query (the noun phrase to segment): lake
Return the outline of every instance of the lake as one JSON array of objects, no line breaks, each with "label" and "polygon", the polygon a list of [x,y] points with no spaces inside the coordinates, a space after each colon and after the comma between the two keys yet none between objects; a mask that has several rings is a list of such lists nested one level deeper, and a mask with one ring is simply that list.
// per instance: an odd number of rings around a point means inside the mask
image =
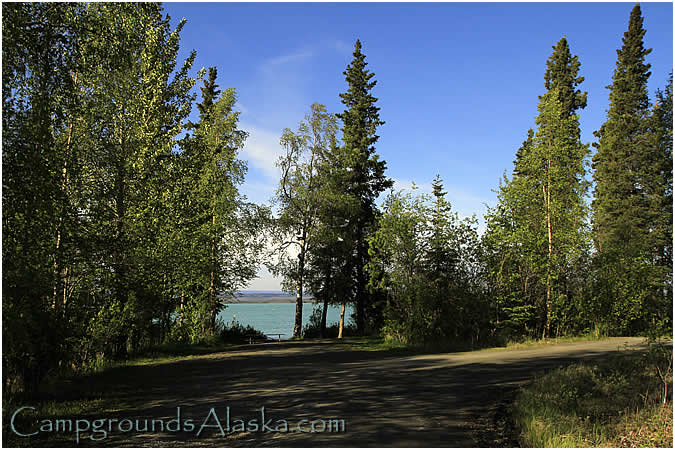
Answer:
[{"label": "lake", "polygon": [[[227,308],[218,315],[219,319],[229,326],[235,316],[237,322],[245,326],[250,325],[266,334],[275,333],[283,333],[282,339],[292,338],[295,318],[295,303],[236,303],[234,304],[227,304]],[[340,315],[340,306],[329,306],[327,317],[327,327],[334,323],[339,323]],[[303,327],[307,324],[314,308],[322,308],[322,306],[306,303],[303,306]],[[345,325],[351,322],[352,306],[347,304],[345,312]]]}]

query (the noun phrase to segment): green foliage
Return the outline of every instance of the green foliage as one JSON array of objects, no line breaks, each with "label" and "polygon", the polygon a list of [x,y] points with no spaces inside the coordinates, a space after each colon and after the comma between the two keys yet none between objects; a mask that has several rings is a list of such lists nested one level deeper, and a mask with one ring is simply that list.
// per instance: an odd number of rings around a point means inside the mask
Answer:
[{"label": "green foliage", "polygon": [[300,337],[302,330],[302,322],[303,292],[307,283],[305,279],[313,261],[310,257],[314,250],[316,240],[320,240],[322,211],[326,207],[328,180],[330,154],[337,130],[336,116],[326,112],[325,106],[315,103],[295,132],[285,129],[280,142],[286,153],[278,159],[277,165],[281,170],[282,176],[274,199],[279,211],[275,241],[277,264],[272,267],[274,273],[283,276],[287,290],[296,293],[296,307],[294,337]]},{"label": "green foliage", "polygon": [[[658,374],[659,367],[667,367],[668,360],[672,366],[672,347],[666,353],[656,356],[652,350],[642,355],[627,355],[617,356],[598,364],[578,364],[554,371],[538,378],[529,386],[521,391],[513,404],[513,418],[523,446],[534,447],[616,447],[631,446],[666,447],[672,445],[672,392],[664,394],[662,378]],[[672,384],[672,372],[669,372],[665,385]]]},{"label": "green foliage", "polygon": [[347,231],[350,236],[346,239],[354,245],[352,256],[349,265],[354,272],[354,289],[356,317],[356,324],[360,334],[364,333],[366,325],[366,313],[373,305],[366,289],[368,274],[366,269],[368,254],[368,237],[372,235],[377,214],[375,201],[379,194],[392,187],[393,182],[385,176],[386,162],[379,159],[374,146],[378,139],[377,128],[385,123],[379,116],[379,108],[375,104],[378,100],[371,93],[377,82],[373,80],[374,74],[366,68],[365,56],[361,51],[361,42],[357,39],[352,61],[344,72],[348,86],[348,91],[339,95],[346,109],[343,113],[337,115],[343,122],[343,138],[342,161],[346,170],[341,171],[339,183],[344,193],[352,197],[355,208],[348,218],[349,223]]},{"label": "green foliage", "polygon": [[672,102],[672,93],[658,93],[657,98],[669,111],[658,105],[650,114],[647,87],[650,65],[644,61],[652,49],[645,49],[643,41],[645,33],[640,7],[636,4],[631,13],[628,30],[624,35],[622,48],[617,51],[618,57],[609,96],[610,104],[606,121],[595,135],[600,139],[596,145],[598,150],[593,159],[595,190],[593,223],[596,254],[596,270],[595,300],[599,313],[596,320],[605,321],[615,334],[632,333],[646,329],[659,318],[666,316],[672,317]]},{"label": "green foliage", "polygon": [[62,164],[69,159],[69,150],[65,137],[68,133],[68,112],[72,109],[76,93],[72,75],[78,64],[72,52],[78,43],[76,34],[80,26],[78,18],[82,11],[82,5],[66,4],[15,3],[2,5],[3,53],[2,165],[3,179],[2,199],[3,241],[3,371],[5,384],[32,389],[68,352],[63,339],[67,326],[53,306],[54,265],[58,263],[57,238],[65,200],[61,174]]},{"label": "green foliage", "polygon": [[232,111],[237,97],[231,88],[220,94],[215,88],[215,69],[209,76],[199,124],[185,127],[195,97],[191,92],[196,80],[188,75],[195,57],[194,51],[184,62],[177,62],[183,20],[174,30],[159,4],[70,3],[64,4],[19,3],[3,6],[3,148],[3,366],[6,387],[33,391],[44,377],[66,367],[96,366],[173,338],[169,334],[174,327],[182,340],[196,343],[211,331],[223,297],[216,297],[215,290],[227,296],[253,278],[263,244],[258,238],[269,211],[247,203],[238,194],[237,185],[242,184],[246,166],[235,157],[247,134],[237,129],[238,113]]},{"label": "green foliage", "polygon": [[628,30],[624,35],[622,48],[617,51],[618,58],[610,93],[610,104],[606,121],[596,135],[600,139],[596,145],[598,150],[593,159],[594,179],[596,183],[594,205],[594,228],[596,235],[596,248],[602,253],[617,251],[625,256],[639,255],[645,248],[648,230],[644,226],[647,205],[640,184],[640,172],[643,168],[648,124],[649,104],[647,89],[650,65],[645,63],[645,58],[652,50],[644,48],[643,38],[646,31],[642,28],[643,21],[640,7],[637,3],[631,13]]},{"label": "green foliage", "polygon": [[553,55],[549,60],[545,80],[550,90],[541,96],[536,120],[537,131],[528,130],[528,137],[516,154],[513,179],[509,180],[505,177],[497,192],[499,203],[486,214],[487,231],[483,239],[486,248],[485,260],[496,302],[496,316],[497,324],[505,338],[521,335],[559,335],[582,331],[585,327],[583,301],[588,295],[585,276],[590,248],[585,197],[588,187],[585,177],[589,147],[581,143],[578,116],[573,112],[585,104],[585,95],[574,89],[584,78],[577,76],[579,65],[577,58],[570,56],[567,44],[563,38],[558,44]]},{"label": "green foliage", "polygon": [[558,95],[557,95],[561,108],[561,117],[567,117],[575,114],[577,110],[586,108],[587,102],[587,93],[583,93],[576,88],[584,81],[584,77],[579,76],[580,63],[577,56],[571,54],[567,39],[563,36],[556,45],[552,47],[554,51],[547,61],[547,68],[544,76],[545,84],[545,88],[549,91],[557,89]]},{"label": "green foliage", "polygon": [[[96,368],[163,343],[183,346],[216,341],[219,335],[236,340],[253,331],[236,326],[225,331],[215,320],[228,298],[256,275],[270,241],[260,237],[273,231],[278,260],[273,269],[297,295],[295,336],[302,334],[302,295],[309,290],[322,305],[355,303],[357,334],[382,330],[390,339],[412,345],[444,342],[480,344],[526,338],[584,333],[619,334],[672,331],[672,76],[651,110],[647,89],[649,70],[640,5],[633,9],[614,73],[607,120],[597,133],[591,232],[586,202],[588,146],[581,143],[578,111],[587,105],[578,57],[571,54],[567,38],[560,39],[547,62],[535,126],[516,153],[511,180],[504,177],[497,192],[498,205],[488,210],[486,234],[479,240],[475,218],[462,220],[451,209],[439,177],[434,180],[432,196],[391,193],[380,212],[375,200],[393,184],[375,148],[382,122],[372,91],[377,86],[358,39],[345,75],[348,88],[340,97],[345,110],[333,116],[316,103],[295,131],[285,129],[280,142],[286,153],[278,162],[282,175],[276,197],[279,217],[272,221],[270,208],[249,203],[239,192],[248,168],[238,156],[248,134],[239,128],[236,89],[218,89],[216,68],[210,68],[202,86],[198,122],[186,123],[196,97],[192,89],[205,73],[190,77],[195,53],[178,62],[182,21],[173,30],[159,3],[8,3],[2,5],[3,333],[4,386],[13,390],[35,390],[42,380],[64,368]],[[303,333],[320,335],[326,317],[316,313]]]},{"label": "green foliage", "polygon": [[459,341],[476,343],[488,333],[489,313],[480,286],[480,269],[478,265],[480,248],[475,219],[460,220],[456,213],[451,212],[450,204],[445,200],[441,182],[438,176],[434,182],[433,201],[430,195],[396,192],[392,192],[385,201],[383,214],[378,223],[377,231],[369,240],[371,261],[368,267],[371,290],[385,293],[386,301],[383,333],[390,339],[412,345],[421,345],[436,341]]},{"label": "green foliage", "polygon": [[167,245],[172,246],[172,253],[183,259],[174,263],[171,269],[180,291],[174,289],[173,296],[181,296],[184,308],[189,304],[186,313],[190,315],[188,326],[194,329],[189,333],[192,340],[200,335],[215,334],[216,318],[226,299],[255,276],[258,260],[263,250],[263,243],[256,238],[266,223],[268,211],[247,203],[239,194],[238,186],[243,183],[247,165],[236,157],[248,134],[238,128],[239,112],[234,111],[236,92],[231,88],[221,92],[216,84],[217,70],[211,67],[202,89],[202,102],[197,105],[200,112],[200,122],[189,124],[188,130],[193,132],[181,140],[182,153],[175,156],[176,188],[172,194],[177,198],[171,204],[174,211],[172,226],[168,228]]},{"label": "green foliage", "polygon": [[249,343],[251,339],[255,342],[258,342],[267,340],[267,336],[265,334],[249,325],[245,327],[238,322],[234,322],[229,325],[223,322],[218,322],[217,327],[217,334],[221,342],[227,344],[242,344]]}]

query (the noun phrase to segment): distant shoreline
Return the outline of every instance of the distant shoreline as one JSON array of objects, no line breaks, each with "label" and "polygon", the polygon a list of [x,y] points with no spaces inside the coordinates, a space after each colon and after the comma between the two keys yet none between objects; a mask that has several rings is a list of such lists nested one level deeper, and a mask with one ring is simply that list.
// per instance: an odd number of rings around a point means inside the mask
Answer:
[{"label": "distant shoreline", "polygon": [[[293,295],[279,291],[275,292],[262,292],[250,291],[248,292],[239,292],[232,298],[226,299],[226,304],[272,304],[295,303],[297,298]],[[303,298],[303,303],[312,303],[314,299],[312,295],[305,295]]]},{"label": "distant shoreline", "polygon": [[[243,304],[273,304],[294,303],[297,301],[294,299],[289,300],[285,299],[271,300],[267,299],[263,300],[248,299],[236,300],[238,301],[230,300],[224,304],[230,305]],[[303,303],[309,304],[313,304],[313,299],[303,299]]]}]

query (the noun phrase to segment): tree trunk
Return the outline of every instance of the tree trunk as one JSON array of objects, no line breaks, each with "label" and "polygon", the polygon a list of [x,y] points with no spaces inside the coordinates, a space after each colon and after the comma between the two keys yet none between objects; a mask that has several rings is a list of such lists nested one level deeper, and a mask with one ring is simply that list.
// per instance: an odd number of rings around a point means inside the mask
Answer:
[{"label": "tree trunk", "polygon": [[[210,256],[210,274],[209,297],[210,316],[209,331],[211,335],[215,335],[216,317],[217,315],[215,285],[215,273],[216,265],[215,261],[216,233],[215,229],[216,221],[216,210],[217,202],[216,198],[217,194],[216,190],[217,168],[217,161],[214,155],[213,162],[213,193],[212,216],[211,241]],[[216,137],[216,146],[218,145],[219,139]]]},{"label": "tree trunk", "polygon": [[303,297],[304,260],[305,254],[304,242],[303,240],[298,258],[298,277],[296,281],[296,305],[295,322],[293,336],[295,338],[300,338],[302,333],[302,319]]},{"label": "tree trunk", "polygon": [[[325,338],[326,336],[327,309],[328,307],[328,294],[324,293],[324,301],[322,313],[320,333],[320,338]],[[331,272],[329,269],[326,279],[326,287],[325,291],[330,292],[331,287],[330,282],[331,284]]]},{"label": "tree trunk", "polygon": [[179,326],[181,327],[183,326],[184,316],[184,290],[181,290],[180,307],[180,313]]},{"label": "tree trunk", "polygon": [[548,255],[547,278],[546,310],[546,316],[545,337],[550,336],[551,316],[551,289],[552,251],[553,253],[552,238],[551,211],[551,161],[549,158],[548,165],[548,188],[546,194],[547,227],[548,235]]},{"label": "tree trunk", "polygon": [[326,296],[324,299],[323,306],[321,322],[320,337],[325,339],[326,335],[326,327],[327,317],[328,299]]},{"label": "tree trunk", "polygon": [[[215,327],[217,311],[216,310],[215,287],[215,264],[214,260],[215,250],[215,240],[216,239],[212,238],[211,243],[211,262],[210,280],[209,291],[209,306],[210,310],[209,327],[209,334],[215,334]],[[215,225],[215,214],[213,217],[213,222]]]},{"label": "tree trunk", "polygon": [[357,332],[359,335],[363,335],[365,330],[365,286],[364,274],[365,256],[362,248],[363,230],[359,224],[357,243],[357,275],[356,298],[356,320]]},{"label": "tree trunk", "polygon": [[[62,233],[62,226],[64,217],[64,211],[60,212],[58,220],[56,240],[53,267],[53,274],[54,284],[53,289],[52,308],[56,310],[58,306],[57,297],[59,281],[66,276],[60,275],[60,253]],[[66,191],[68,175],[68,161],[70,157],[72,137],[72,131],[73,125],[71,120],[68,126],[68,131],[66,145],[66,154],[65,154],[62,168],[60,189],[63,197],[62,200],[65,204]],[[78,74],[75,74],[74,79],[74,84],[77,85]],[[64,287],[64,304],[65,302],[65,285]]]},{"label": "tree trunk", "polygon": [[339,323],[338,339],[340,339],[343,337],[344,319],[346,304],[343,302],[341,306],[340,320]]},{"label": "tree trunk", "polygon": [[[116,198],[117,232],[115,245],[113,249],[115,265],[115,290],[117,299],[120,305],[120,310],[123,311],[128,302],[129,296],[129,269],[127,259],[128,246],[125,227],[126,215],[126,192],[127,188],[126,181],[126,170],[124,161],[119,161],[117,169]],[[127,358],[128,328],[132,323],[127,323],[127,329],[119,329],[117,334],[113,339],[113,349],[114,358],[122,360]],[[120,138],[120,150],[123,155],[125,152],[124,145],[124,141]]]}]

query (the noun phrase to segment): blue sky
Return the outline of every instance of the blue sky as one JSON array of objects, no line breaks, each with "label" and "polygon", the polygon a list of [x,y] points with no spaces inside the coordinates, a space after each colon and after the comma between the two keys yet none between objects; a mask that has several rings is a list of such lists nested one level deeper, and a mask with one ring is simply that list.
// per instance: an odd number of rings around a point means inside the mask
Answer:
[{"label": "blue sky", "polygon": [[[378,82],[374,90],[385,125],[379,129],[378,154],[388,162],[388,175],[404,188],[413,181],[425,189],[438,172],[444,180],[449,199],[459,214],[483,216],[485,204],[495,205],[494,191],[505,170],[510,173],[515,152],[534,123],[539,95],[543,94],[545,63],[557,41],[566,34],[572,53],[579,56],[584,83],[580,87],[588,93],[588,107],[580,113],[583,142],[594,142],[593,132],[603,124],[608,103],[608,91],[622,37],[634,2],[621,3],[164,3],[164,7],[174,23],[184,17],[188,20],[180,38],[183,59],[193,48],[197,53],[194,73],[201,67],[217,66],[220,88],[235,87],[238,93],[241,128],[251,133],[241,157],[248,161],[249,172],[241,191],[253,201],[266,202],[273,193],[278,177],[274,162],[280,154],[279,138],[284,127],[295,128],[314,101],[325,104],[331,113],[344,110],[338,95],[346,90],[343,72],[351,60],[354,42],[359,37],[371,71]],[[641,3],[644,20],[646,46],[653,49],[647,60],[651,64],[650,95],[664,86],[673,66],[673,8],[671,3]],[[264,269],[248,289],[278,290],[278,283]]]}]

